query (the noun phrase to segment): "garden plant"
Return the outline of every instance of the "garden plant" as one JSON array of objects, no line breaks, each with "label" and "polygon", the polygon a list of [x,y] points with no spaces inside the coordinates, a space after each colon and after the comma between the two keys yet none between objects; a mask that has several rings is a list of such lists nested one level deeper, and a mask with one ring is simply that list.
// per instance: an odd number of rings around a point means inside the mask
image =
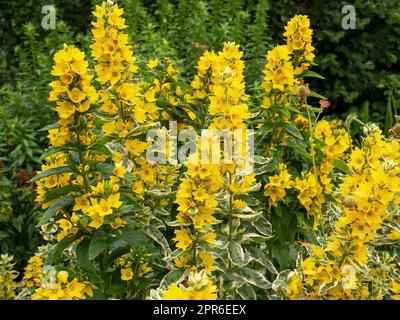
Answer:
[{"label": "garden plant", "polygon": [[[218,49],[194,42],[199,54],[188,54],[186,60],[174,61],[175,52],[170,48],[148,57],[140,56],[140,47],[131,36],[123,8],[110,0],[96,5],[92,15],[90,37],[75,42],[67,35],[61,48],[52,55],[50,92],[37,91],[37,103],[46,103],[48,115],[38,124],[23,120],[17,113],[11,122],[6,113],[0,115],[1,150],[14,150],[0,159],[0,225],[1,248],[5,253],[0,256],[0,299],[148,299],[221,300],[316,299],[400,299],[400,128],[395,117],[384,127],[352,114],[344,119],[330,115],[331,101],[314,89],[313,84],[332,80],[319,75],[311,21],[307,15],[293,15],[281,31],[278,44],[268,49],[265,43],[244,43],[220,40]],[[6,249],[17,246],[23,228],[32,240],[30,248],[14,252]],[[23,212],[18,219],[12,215],[13,210]],[[37,64],[47,65],[42,55]],[[16,260],[27,252],[26,260]],[[34,29],[26,33],[34,38]]]}]

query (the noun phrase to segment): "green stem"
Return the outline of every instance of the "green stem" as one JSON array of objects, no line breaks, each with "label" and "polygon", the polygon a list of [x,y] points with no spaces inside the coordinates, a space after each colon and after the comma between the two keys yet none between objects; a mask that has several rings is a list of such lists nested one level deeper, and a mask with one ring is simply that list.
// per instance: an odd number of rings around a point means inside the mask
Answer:
[{"label": "green stem", "polygon": [[[228,244],[232,239],[232,226],[233,218],[232,214],[233,208],[233,196],[234,195],[230,194],[229,204],[228,219]],[[232,263],[230,259],[228,257],[228,272],[230,272],[232,268]],[[232,176],[229,172],[229,179],[230,185],[232,182]]]},{"label": "green stem", "polygon": [[83,154],[83,145],[80,138],[79,130],[76,126],[75,130],[76,136],[77,134],[78,148],[79,159],[81,166],[82,164],[82,170],[81,174],[84,180],[84,184],[85,190],[87,193],[89,190],[89,185],[90,185],[86,172],[85,168],[86,164]]},{"label": "green stem", "polygon": [[312,123],[311,118],[309,107],[310,106],[306,105],[307,112],[309,123],[310,138],[312,162],[314,174],[316,180],[317,196],[317,201],[319,212],[321,216],[321,230],[323,237],[325,237],[325,233],[324,226],[322,218],[322,209],[320,199],[320,195],[318,185],[319,184],[318,180],[316,164],[315,158],[314,147],[314,139],[313,135],[314,127]]}]

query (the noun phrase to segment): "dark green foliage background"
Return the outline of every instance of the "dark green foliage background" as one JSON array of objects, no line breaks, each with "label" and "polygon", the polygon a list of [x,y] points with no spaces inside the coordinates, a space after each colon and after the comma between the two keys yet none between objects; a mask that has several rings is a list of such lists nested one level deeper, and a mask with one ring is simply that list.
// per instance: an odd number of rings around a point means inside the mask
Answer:
[{"label": "dark green foliage background", "polygon": [[[273,1],[269,0],[211,0],[207,1],[187,0],[119,0],[119,4],[125,8],[126,21],[134,50],[141,65],[151,58],[168,56],[175,61],[182,71],[182,76],[190,80],[193,75],[196,59],[201,56],[205,48],[220,50],[224,41],[235,41],[241,45],[246,63],[246,80],[250,95],[261,81],[266,52],[275,45],[284,42],[283,29],[288,20],[296,14],[308,14],[314,32],[314,42],[318,66],[313,68],[327,80],[311,82],[312,89],[329,98],[333,104],[329,112],[344,117],[350,112],[357,112],[363,120],[384,123],[387,109],[388,96],[392,96],[394,106],[400,93],[399,51],[400,43],[400,0],[355,0],[350,3],[346,1],[294,0]],[[46,145],[46,133],[36,131],[52,121],[54,114],[48,107],[48,83],[53,80],[50,74],[53,54],[65,43],[75,44],[87,52],[90,41],[90,25],[92,8],[103,1],[55,0],[0,0],[0,135],[1,184],[8,187],[0,188],[0,209],[12,210],[12,215],[0,223],[0,252],[15,252],[21,264],[33,251],[32,245],[40,243],[38,232],[23,226],[35,219],[38,210],[33,205],[31,186],[20,181],[19,174],[23,169],[32,174],[39,162],[36,156]],[[57,12],[57,26],[55,30],[43,30],[40,25],[43,17],[42,5],[55,4]],[[347,3],[355,6],[357,18],[357,30],[344,30],[341,26],[342,15],[341,10]]]}]

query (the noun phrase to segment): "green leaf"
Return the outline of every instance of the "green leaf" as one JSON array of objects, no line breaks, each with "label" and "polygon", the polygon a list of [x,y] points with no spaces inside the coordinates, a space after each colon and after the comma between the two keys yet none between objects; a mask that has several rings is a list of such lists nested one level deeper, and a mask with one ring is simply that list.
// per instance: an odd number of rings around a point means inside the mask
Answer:
[{"label": "green leaf", "polygon": [[307,70],[308,71],[306,71],[299,76],[302,77],[309,77],[314,78],[325,79],[324,77],[317,73],[316,72]]},{"label": "green leaf", "polygon": [[272,236],[273,236],[272,226],[270,222],[264,217],[261,217],[256,221],[251,224],[256,228],[257,232],[258,231],[262,234],[269,237]]},{"label": "green leaf", "polygon": [[89,274],[90,281],[96,283],[101,283],[102,281],[101,277],[99,276],[95,267],[91,261],[89,259],[89,251],[90,241],[89,239],[85,239],[78,244],[76,248],[76,258],[78,266],[83,270]]},{"label": "green leaf", "polygon": [[46,223],[54,216],[56,212],[69,205],[73,203],[73,198],[68,196],[64,196],[53,203],[45,212],[40,220],[38,224],[39,227]]},{"label": "green leaf", "polygon": [[[270,172],[276,169],[279,164],[280,163],[282,162],[283,152],[283,148],[281,147],[277,147],[275,151],[272,156],[273,156],[272,160],[270,163],[270,169],[266,172]],[[290,140],[288,142],[292,141],[294,140]]]},{"label": "green leaf", "polygon": [[327,99],[327,98],[319,94],[314,91],[311,90],[310,92],[310,96],[316,98],[323,99]]},{"label": "green leaf", "polygon": [[271,288],[271,283],[266,279],[264,275],[257,271],[249,268],[247,267],[243,267],[238,270],[238,274],[241,276],[244,281],[254,286],[258,287],[262,289],[267,289]]},{"label": "green leaf", "polygon": [[257,247],[253,246],[250,246],[246,248],[246,250],[254,260],[258,262],[262,265],[267,268],[267,270],[274,274],[278,274],[278,272],[274,265],[270,259],[266,254],[264,251]]},{"label": "green leaf", "polygon": [[322,296],[326,295],[329,290],[330,289],[336,286],[337,286],[338,282],[339,281],[335,280],[330,283],[325,283],[321,285],[318,291],[318,295],[322,297]]},{"label": "green leaf", "polygon": [[9,235],[8,233],[4,231],[0,231],[0,241],[10,236]]},{"label": "green leaf", "polygon": [[391,95],[391,100],[394,113],[395,118],[398,117],[398,101],[393,95],[392,93]]},{"label": "green leaf", "polygon": [[286,123],[282,124],[282,126],[287,132],[296,137],[300,139],[304,139],[303,138],[301,134],[301,133],[297,127],[290,123]]},{"label": "green leaf", "polygon": [[350,174],[350,171],[345,161],[341,159],[335,159],[333,162],[334,167],[341,171],[342,172],[346,174]]},{"label": "green leaf", "polygon": [[282,244],[293,241],[293,239],[297,231],[297,218],[295,214],[291,214],[291,210],[287,207],[283,207],[282,210],[284,209],[280,216],[275,212],[276,208],[272,213],[271,218],[273,228],[279,240]]},{"label": "green leaf", "polygon": [[117,258],[125,254],[130,252],[130,246],[126,245],[115,248],[115,249],[112,250],[108,256],[108,257],[107,265],[109,265]]},{"label": "green leaf", "polygon": [[54,124],[50,124],[38,130],[39,131],[47,131],[51,129],[59,128],[59,125],[56,123],[52,123]]},{"label": "green leaf", "polygon": [[92,146],[91,146],[89,150],[93,152],[107,157],[111,157],[112,155],[111,151],[103,144],[96,144]]},{"label": "green leaf", "polygon": [[67,194],[75,188],[73,185],[67,185],[65,186],[49,190],[46,194],[46,201],[49,201],[59,197]]},{"label": "green leaf", "polygon": [[136,136],[141,134],[145,132],[147,132],[152,129],[155,129],[160,128],[160,123],[158,122],[154,122],[156,123],[151,123],[146,125],[142,125],[136,128],[129,132],[128,136]]},{"label": "green leaf", "polygon": [[298,153],[308,162],[312,162],[312,158],[305,148],[305,147],[300,144],[301,141],[292,139],[287,141],[287,146],[292,149],[296,151]]},{"label": "green leaf", "polygon": [[277,292],[279,291],[286,290],[288,277],[291,272],[294,272],[290,270],[285,270],[281,272],[280,272],[275,279],[272,284],[272,289]]},{"label": "green leaf", "polygon": [[245,262],[244,251],[241,245],[237,242],[233,240],[230,240],[228,244],[228,257],[233,264],[237,266],[241,266],[245,265]]},{"label": "green leaf", "polygon": [[73,242],[79,238],[81,237],[81,233],[79,230],[75,235],[71,235],[64,238],[60,241],[50,250],[48,255],[46,259],[46,265],[53,265],[55,262],[64,251],[66,247],[67,247]]},{"label": "green leaf", "polygon": [[280,113],[285,117],[289,118],[290,116],[290,111],[286,108],[278,108],[278,113]]},{"label": "green leaf", "polygon": [[391,99],[389,95],[388,99],[386,111],[385,123],[384,132],[386,136],[393,125],[393,116],[391,104]]},{"label": "green leaf", "polygon": [[60,166],[62,167],[53,168],[46,170],[40,173],[31,179],[30,178],[30,182],[35,182],[33,181],[39,180],[46,177],[56,174],[61,174],[70,172],[74,172],[73,171],[69,166]]},{"label": "green leaf", "polygon": [[119,212],[122,213],[132,213],[141,209],[143,208],[140,205],[136,204],[132,205],[132,204],[130,205],[123,205],[119,208]]},{"label": "green leaf", "polygon": [[284,213],[280,216],[278,216],[274,211],[271,216],[271,218],[273,229],[278,238],[281,243],[284,243],[288,241],[288,229],[290,220],[289,217],[289,213]]},{"label": "green leaf", "polygon": [[145,232],[149,237],[159,244],[160,244],[164,252],[164,255],[168,256],[171,252],[168,242],[162,233],[154,226],[150,225],[146,231]]},{"label": "green leaf", "polygon": [[232,214],[233,217],[238,218],[244,221],[253,221],[255,220],[262,215],[262,212],[260,210],[259,212],[247,214]]},{"label": "green leaf", "polygon": [[250,232],[246,232],[248,233],[244,233],[242,237],[242,241],[243,243],[247,242],[251,242],[262,243],[266,241],[264,240],[268,240],[269,237],[265,237],[265,236],[258,234],[260,233]]},{"label": "green leaf", "polygon": [[278,241],[274,241],[271,245],[272,253],[273,255],[277,260],[279,264],[281,269],[284,269],[289,267],[291,262],[289,256],[289,249],[287,244],[282,244]]},{"label": "green leaf", "polygon": [[364,101],[364,102],[361,107],[362,115],[362,120],[364,123],[368,123],[369,119],[369,106],[370,104],[368,100]]},{"label": "green leaf", "polygon": [[43,152],[41,156],[40,155],[40,160],[42,160],[48,157],[53,154],[59,152],[64,151],[67,149],[63,146],[61,147],[54,147],[50,148]]},{"label": "green leaf", "polygon": [[148,238],[148,237],[141,232],[127,228],[124,228],[121,233],[117,236],[121,239],[127,244],[131,247],[134,248],[141,246],[151,247],[150,246],[150,242]]},{"label": "green leaf", "polygon": [[94,233],[92,238],[90,242],[88,253],[89,253],[89,260],[91,260],[95,259],[95,258],[109,247],[109,243],[107,235],[104,231],[98,231]]},{"label": "green leaf", "polygon": [[236,287],[236,291],[240,297],[244,300],[256,300],[256,296],[255,292],[253,288],[250,284],[246,283],[241,286],[237,288]]},{"label": "green leaf", "polygon": [[171,284],[174,283],[178,283],[180,282],[186,277],[187,273],[185,269],[178,269],[174,270],[165,275],[163,279],[161,280],[160,287],[167,287]]}]

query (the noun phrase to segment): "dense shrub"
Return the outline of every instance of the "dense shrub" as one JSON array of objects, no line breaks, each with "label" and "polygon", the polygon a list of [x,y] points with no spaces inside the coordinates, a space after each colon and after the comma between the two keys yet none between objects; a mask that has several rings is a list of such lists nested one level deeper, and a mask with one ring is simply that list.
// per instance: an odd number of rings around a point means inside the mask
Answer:
[{"label": "dense shrub", "polygon": [[[396,129],[386,138],[376,124],[362,124],[363,134],[356,140],[351,134],[352,117],[346,121],[322,119],[330,103],[313,90],[308,80],[322,77],[312,69],[314,60],[313,33],[308,16],[296,15],[285,26],[281,43],[267,52],[260,85],[253,88],[254,96],[246,94],[244,53],[235,42],[225,42],[219,51],[207,50],[197,60],[194,73],[188,81],[170,58],[155,57],[139,65],[130,45],[122,9],[108,1],[95,8],[90,49],[93,67],[89,63],[85,53],[76,46],[66,44],[54,54],[49,101],[59,120],[47,126],[49,146],[42,154],[43,163],[40,172],[30,180],[36,182],[37,200],[44,212],[38,224],[46,241],[28,261],[21,281],[17,281],[9,255],[1,255],[0,264],[3,271],[1,298],[61,299],[111,298],[126,299],[398,299],[400,292],[397,253],[399,248],[400,162],[400,141]],[[203,128],[235,135],[232,143],[224,139],[222,151],[212,133],[207,137]],[[186,145],[189,129],[193,148],[185,161],[178,162],[175,158]],[[254,158],[249,153],[248,137],[254,137]],[[229,156],[223,150],[233,145],[240,149]],[[171,128],[173,119],[178,119],[175,133]],[[178,140],[177,145],[166,144],[166,140]]]},{"label": "dense shrub", "polygon": [[341,26],[341,21],[345,14],[341,13],[342,7],[350,3],[343,1],[330,1],[325,3],[322,10],[320,1],[281,1],[274,3],[273,9],[269,11],[270,19],[270,29],[275,40],[281,27],[293,14],[306,14],[310,17],[315,33],[315,45],[318,55],[316,62],[319,66],[320,73],[330,80],[321,82],[315,84],[319,91],[333,101],[333,112],[340,114],[347,114],[350,110],[363,114],[362,106],[365,101],[369,102],[369,110],[370,119],[383,123],[388,97],[391,93],[399,97],[399,77],[400,65],[398,55],[400,45],[398,40],[400,33],[400,16],[397,9],[400,3],[398,0],[390,1],[378,0],[380,1],[354,1],[350,4],[356,9],[356,30],[344,30]]},{"label": "dense shrub", "polygon": [[[315,4],[283,1],[269,8],[267,1],[127,1],[120,1],[126,11],[109,1],[97,6],[93,18],[74,16],[92,27],[87,30],[58,21],[57,29],[46,33],[41,46],[37,44],[43,33],[34,23],[27,23],[19,34],[13,82],[1,87],[0,157],[0,244],[2,252],[15,253],[0,255],[0,298],[59,299],[113,298],[124,299],[398,299],[400,293],[398,268],[400,183],[400,146],[398,125],[391,128],[397,117],[396,74],[385,68],[398,59],[390,55],[396,44],[392,39],[381,43],[390,62],[385,64],[364,40],[377,38],[381,30],[380,21],[358,18],[359,31],[336,31],[340,10],[337,3],[329,3],[327,16],[322,17]],[[212,144],[211,156],[221,158],[222,162],[212,163],[195,161],[211,148],[203,140],[203,129],[221,130],[225,133],[241,132],[234,145],[243,149],[230,159]],[[358,104],[363,100],[362,121],[352,114],[344,121],[325,114],[341,110],[336,103]],[[384,131],[366,121],[388,96]],[[187,142],[189,130],[196,139],[188,159],[179,163],[174,159],[179,148]],[[357,3],[356,8],[372,14],[376,5]],[[382,17],[395,2],[378,3]],[[249,136],[254,138],[254,159],[247,154]],[[285,15],[292,10],[316,15],[315,22],[304,15]],[[177,139],[182,133],[186,138],[166,147],[163,141]],[[351,53],[352,41],[363,49],[357,54]],[[36,205],[32,201],[33,181],[36,186]],[[177,120],[176,134],[171,128],[171,120]],[[355,62],[347,68],[342,58]],[[165,164],[154,161],[161,158],[169,159]],[[336,99],[332,103],[319,93]],[[391,13],[389,20],[394,22],[398,17]],[[382,78],[372,76],[378,69]],[[368,37],[361,30],[373,32]],[[314,70],[321,70],[326,80]],[[375,118],[382,121],[381,112]]]},{"label": "dense shrub", "polygon": [[28,181],[35,174],[34,170],[40,162],[39,158],[42,151],[38,146],[38,134],[32,129],[32,125],[28,120],[17,118],[10,118],[4,109],[0,108],[0,217],[0,249],[2,253],[8,252],[13,254],[16,258],[16,269],[21,271],[28,259],[36,250],[42,239],[36,226],[39,220],[41,212],[34,202],[34,185]]}]

